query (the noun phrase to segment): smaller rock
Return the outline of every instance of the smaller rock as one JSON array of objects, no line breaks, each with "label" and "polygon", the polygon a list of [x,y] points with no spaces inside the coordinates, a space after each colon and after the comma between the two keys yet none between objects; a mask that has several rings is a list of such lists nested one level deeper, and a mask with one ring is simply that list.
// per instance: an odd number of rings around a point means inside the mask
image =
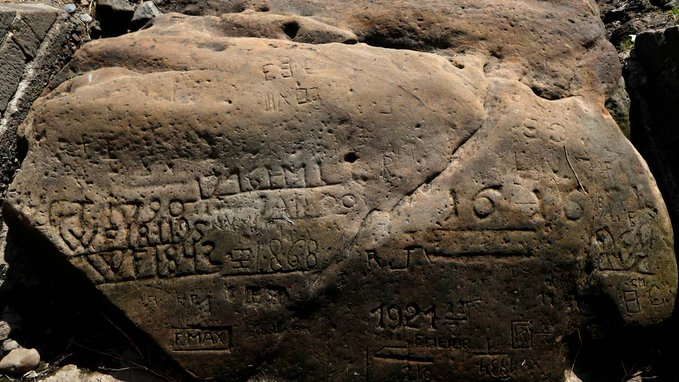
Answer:
[{"label": "smaller rock", "polygon": [[7,353],[11,351],[20,347],[20,346],[17,341],[9,338],[3,342],[2,347],[3,352]]},{"label": "smaller rock", "polygon": [[93,21],[93,19],[91,15],[87,13],[83,13],[78,16],[83,23],[88,24]]},{"label": "smaller rock", "polygon": [[75,12],[77,8],[76,5],[72,3],[69,3],[64,5],[64,9],[69,13],[73,13]]},{"label": "smaller rock", "polygon": [[157,7],[153,1],[144,1],[137,7],[132,18],[132,23],[144,23],[160,15],[161,14]]},{"label": "smaller rock", "polygon": [[36,368],[40,362],[40,355],[36,349],[30,349],[18,348],[13,350],[3,358],[0,361],[0,372],[18,375],[21,375]]},{"label": "smaller rock", "polygon": [[10,324],[5,321],[0,321],[0,341],[3,341],[9,337],[11,331],[11,327]]}]

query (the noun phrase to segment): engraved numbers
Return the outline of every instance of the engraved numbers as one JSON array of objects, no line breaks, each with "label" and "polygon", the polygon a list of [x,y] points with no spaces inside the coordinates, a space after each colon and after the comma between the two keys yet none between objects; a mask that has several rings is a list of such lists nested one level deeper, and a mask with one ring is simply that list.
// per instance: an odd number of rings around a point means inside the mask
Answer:
[{"label": "engraved numbers", "polygon": [[385,305],[384,304],[372,309],[370,313],[374,320],[374,324],[377,329],[397,330],[398,329],[437,329],[436,305],[431,305],[427,307],[423,307],[416,303],[410,303],[406,305],[393,304]]}]

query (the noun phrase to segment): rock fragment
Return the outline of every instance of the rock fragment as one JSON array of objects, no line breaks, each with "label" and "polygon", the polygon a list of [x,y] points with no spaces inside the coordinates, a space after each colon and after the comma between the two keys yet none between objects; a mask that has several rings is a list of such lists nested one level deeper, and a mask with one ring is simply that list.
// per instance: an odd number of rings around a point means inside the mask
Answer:
[{"label": "rock fragment", "polygon": [[0,360],[0,373],[5,373],[17,375],[21,375],[34,369],[40,364],[40,355],[36,349],[30,349],[18,348],[13,350],[12,350]]},{"label": "rock fragment", "polygon": [[156,17],[160,15],[160,12],[156,6],[152,1],[144,1],[136,7],[132,19],[132,23],[140,24],[144,24]]}]

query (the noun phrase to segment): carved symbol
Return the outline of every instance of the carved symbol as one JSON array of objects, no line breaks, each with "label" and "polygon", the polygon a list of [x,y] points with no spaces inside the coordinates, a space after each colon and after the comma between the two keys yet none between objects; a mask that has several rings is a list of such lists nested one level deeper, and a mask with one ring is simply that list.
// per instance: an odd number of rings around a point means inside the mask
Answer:
[{"label": "carved symbol", "polygon": [[314,87],[315,88],[302,88],[300,87],[295,90],[297,104],[301,105],[304,104],[317,101],[320,99],[320,94],[319,96],[318,88]]},{"label": "carved symbol", "polygon": [[637,291],[633,290],[627,290],[623,292],[623,301],[625,305],[627,312],[633,314],[641,312],[641,309],[638,296]]},{"label": "carved symbol", "polygon": [[499,190],[499,187],[489,187],[491,188],[486,188],[480,191],[474,196],[473,201],[473,208],[475,213],[477,217],[483,219],[489,216],[494,212],[496,204],[502,196]]},{"label": "carved symbol", "polygon": [[523,133],[524,135],[529,138],[535,138],[537,135],[538,121],[534,119],[530,118],[523,121],[523,128],[524,126]]},{"label": "carved symbol", "polygon": [[285,105],[289,106],[290,104],[286,98],[282,94],[278,93],[267,93],[265,100],[265,110],[269,112],[274,111],[281,111]]},{"label": "carved symbol", "polygon": [[513,321],[511,325],[512,339],[512,349],[528,349],[532,348],[532,340],[531,325],[529,321]]}]

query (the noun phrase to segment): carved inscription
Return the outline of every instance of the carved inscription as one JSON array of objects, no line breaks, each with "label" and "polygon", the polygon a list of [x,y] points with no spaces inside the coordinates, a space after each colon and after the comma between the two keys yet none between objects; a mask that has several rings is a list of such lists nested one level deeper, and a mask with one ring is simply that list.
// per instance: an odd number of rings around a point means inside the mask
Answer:
[{"label": "carved inscription", "polygon": [[230,351],[232,347],[232,327],[220,327],[218,328],[179,328],[173,329],[173,338],[172,349],[175,351]]},{"label": "carved inscription", "polygon": [[408,329],[437,329],[436,312],[436,306],[432,305],[424,308],[416,303],[411,303],[404,306],[395,304],[385,305],[381,305],[371,310],[370,313],[376,320],[376,328],[381,329],[386,329],[395,330],[403,328]]},{"label": "carved inscription", "polygon": [[223,273],[229,275],[273,273],[284,273],[298,271],[306,271],[314,269],[319,265],[318,243],[312,239],[301,238],[293,241],[273,239],[267,243],[258,243],[250,247],[238,247],[227,252],[223,261],[224,263]]},{"label": "carved inscription", "polygon": [[340,184],[340,180],[332,178],[325,174],[326,165],[320,162],[309,162],[296,165],[263,166],[248,170],[241,169],[227,170],[220,170],[219,174],[202,177],[198,179],[201,196],[204,199],[223,196],[233,195],[246,192],[268,190],[303,188],[312,188]]}]

